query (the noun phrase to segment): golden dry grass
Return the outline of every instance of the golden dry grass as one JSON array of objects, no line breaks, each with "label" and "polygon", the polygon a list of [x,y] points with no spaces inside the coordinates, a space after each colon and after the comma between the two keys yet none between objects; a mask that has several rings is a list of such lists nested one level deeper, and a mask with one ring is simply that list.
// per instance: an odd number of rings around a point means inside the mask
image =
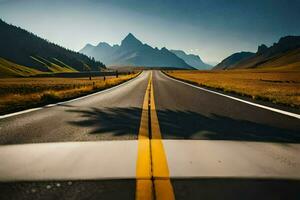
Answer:
[{"label": "golden dry grass", "polygon": [[230,71],[166,71],[167,74],[175,78],[199,85],[217,89],[228,92],[250,97],[254,99],[258,99],[268,101],[279,104],[282,104],[294,107],[300,107],[300,70],[294,70],[290,71],[286,70],[232,70]]},{"label": "golden dry grass", "polygon": [[3,114],[15,111],[56,102],[73,98],[77,97],[117,85],[128,80],[133,78],[137,76],[137,72],[136,74],[122,75],[117,78],[113,77],[106,77],[106,80],[104,82],[103,77],[93,78],[93,80],[89,80],[88,78],[6,78],[0,79],[0,114]]}]

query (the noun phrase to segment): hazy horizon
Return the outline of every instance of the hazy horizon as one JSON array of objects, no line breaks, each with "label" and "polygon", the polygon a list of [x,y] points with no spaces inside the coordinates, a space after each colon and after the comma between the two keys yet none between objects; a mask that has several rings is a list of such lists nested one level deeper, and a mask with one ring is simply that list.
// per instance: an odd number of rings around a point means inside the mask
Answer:
[{"label": "hazy horizon", "polygon": [[106,42],[110,44],[120,44],[121,40],[130,32],[143,42],[154,47],[183,50],[187,53],[199,55],[205,62],[216,63],[233,53],[243,51],[256,51],[258,45],[263,43],[269,46],[278,41],[279,38],[288,35],[300,35],[299,17],[300,1],[294,0],[283,1],[277,0],[252,1],[242,2],[233,0],[227,1],[222,0],[206,1],[179,1],[175,3],[169,0],[161,1],[155,0],[150,2],[146,1],[126,0],[97,1],[93,0],[86,1],[78,0],[70,2],[59,1],[31,0],[26,1],[14,0],[0,0],[0,18],[7,22],[25,29],[36,34],[41,37],[72,50],[78,51],[88,43],[96,45],[100,42]]}]

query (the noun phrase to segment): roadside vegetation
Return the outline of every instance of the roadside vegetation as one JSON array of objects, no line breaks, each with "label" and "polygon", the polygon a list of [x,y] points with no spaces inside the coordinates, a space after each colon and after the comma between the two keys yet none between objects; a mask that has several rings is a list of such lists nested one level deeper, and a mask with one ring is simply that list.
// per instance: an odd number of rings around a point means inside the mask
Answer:
[{"label": "roadside vegetation", "polygon": [[217,71],[165,71],[168,75],[180,80],[182,80],[197,85],[211,88],[252,98],[251,99],[269,101],[278,104],[285,105],[293,107],[300,108],[300,70],[253,70],[239,70]]},{"label": "roadside vegetation", "polygon": [[4,78],[0,79],[0,114],[4,114],[29,108],[31,108],[74,98],[102,90],[122,83],[135,77],[139,74],[134,72],[134,74],[114,76],[100,77],[95,77],[90,81],[88,77],[86,78]]},{"label": "roadside vegetation", "polygon": [[34,69],[19,65],[4,59],[0,57],[0,78],[7,77],[23,77],[36,75],[41,73],[43,73],[38,70]]}]

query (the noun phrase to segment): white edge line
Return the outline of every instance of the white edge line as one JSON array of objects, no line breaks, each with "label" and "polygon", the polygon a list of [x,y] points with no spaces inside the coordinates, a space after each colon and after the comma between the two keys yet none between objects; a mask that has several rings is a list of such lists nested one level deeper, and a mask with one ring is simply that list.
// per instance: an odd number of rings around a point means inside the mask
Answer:
[{"label": "white edge line", "polygon": [[143,72],[141,72],[138,76],[130,80],[120,84],[107,89],[102,90],[98,92],[90,94],[84,96],[69,100],[56,103],[52,104],[48,104],[44,106],[35,108],[33,108],[21,111],[16,112],[3,115],[0,115],[0,119],[3,119],[19,115],[35,111],[40,110],[46,108],[53,107],[55,106],[64,104],[69,103],[86,98],[96,95],[106,92],[107,92],[122,86],[131,82],[137,78],[140,77]]},{"label": "white edge line", "polygon": [[165,73],[161,72],[163,75],[170,79],[174,81],[179,82],[192,87],[208,92],[215,94],[232,99],[238,101],[254,106],[268,110],[282,114],[293,117],[299,119],[300,119],[300,115],[295,113],[293,113],[286,111],[270,107],[266,106],[251,102],[234,97],[217,92],[207,89],[206,89],[202,87],[196,86],[192,84],[184,82],[185,81],[178,80],[169,76],[168,77]]}]

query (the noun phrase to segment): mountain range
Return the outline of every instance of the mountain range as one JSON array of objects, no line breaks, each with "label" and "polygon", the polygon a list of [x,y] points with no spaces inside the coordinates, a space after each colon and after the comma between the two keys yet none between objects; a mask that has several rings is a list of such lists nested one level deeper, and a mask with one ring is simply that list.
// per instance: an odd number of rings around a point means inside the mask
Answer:
[{"label": "mountain range", "polygon": [[184,51],[180,50],[169,50],[177,56],[182,59],[189,65],[196,69],[202,70],[204,69],[208,69],[212,68],[212,66],[208,64],[204,63],[198,55],[190,54],[186,54]]},{"label": "mountain range", "polygon": [[105,42],[101,42],[96,46],[88,44],[82,49],[79,52],[95,58],[96,60],[100,60],[108,66],[133,66],[156,67],[167,67],[187,69],[192,69],[196,68],[201,69],[205,69],[209,66],[203,62],[199,56],[191,55],[186,55],[183,51],[169,50],[164,47],[162,49],[154,48],[148,45],[149,44],[144,44],[133,35],[130,33],[122,40],[121,45],[115,45],[111,46]]},{"label": "mountain range", "polygon": [[[98,71],[106,68],[103,63],[109,66],[130,66],[153,67],[166,67],[188,69],[210,69],[211,66],[203,62],[198,55],[188,54],[180,50],[169,50],[165,47],[160,49],[152,47],[143,43],[130,33],[123,39],[120,45],[110,45],[102,41],[96,46],[88,44],[78,52],[72,51],[41,38],[19,27],[8,24],[0,19],[0,76],[29,76],[44,72],[50,73],[90,71]],[[241,52],[233,54],[226,58],[212,69],[238,69],[261,68],[296,69],[300,69],[300,36],[287,36],[281,38],[278,42],[269,47],[263,44],[259,46],[256,53],[248,52]]]},{"label": "mountain range", "polygon": [[30,75],[42,72],[63,72],[94,71],[98,71],[106,67],[104,64],[98,61],[96,61],[83,54],[69,50],[39,37],[21,28],[8,24],[0,19],[0,67],[1,77],[5,74],[9,74],[9,76],[15,76]]},{"label": "mountain range", "polygon": [[300,69],[300,36],[287,36],[281,38],[278,42],[269,47],[263,44],[259,46],[257,52],[255,53],[248,52],[244,52],[236,53],[230,56],[225,59],[220,63],[212,69],[244,69],[261,68],[265,69],[265,68],[288,69]]}]

